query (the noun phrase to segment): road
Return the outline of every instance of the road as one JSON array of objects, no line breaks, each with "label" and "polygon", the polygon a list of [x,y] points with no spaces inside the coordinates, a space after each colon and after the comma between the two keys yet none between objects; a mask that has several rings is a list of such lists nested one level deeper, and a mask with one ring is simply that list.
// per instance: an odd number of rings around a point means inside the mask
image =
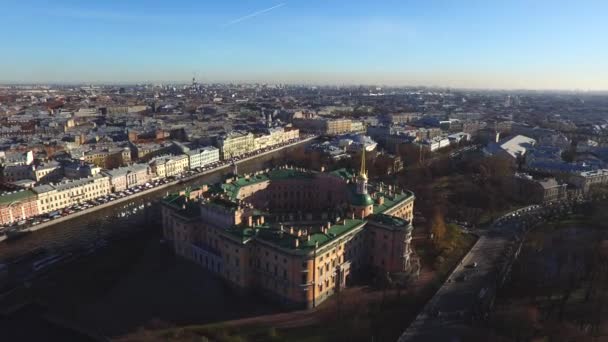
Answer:
[{"label": "road", "polygon": [[513,255],[518,252],[519,243],[525,230],[540,221],[544,215],[555,211],[554,208],[535,205],[519,209],[504,215],[495,221],[490,229],[483,231],[477,231],[480,237],[476,243],[450,275],[433,297],[401,336],[398,342],[425,341],[460,341],[458,337],[463,328],[470,327],[473,321],[482,319],[485,312],[493,299],[494,294],[505,274]]}]

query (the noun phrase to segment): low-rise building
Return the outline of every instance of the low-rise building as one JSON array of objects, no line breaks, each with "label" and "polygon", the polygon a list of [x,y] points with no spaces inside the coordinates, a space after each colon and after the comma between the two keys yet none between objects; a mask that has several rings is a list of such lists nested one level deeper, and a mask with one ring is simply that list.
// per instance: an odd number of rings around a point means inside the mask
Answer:
[{"label": "low-rise building", "polygon": [[[337,119],[315,118],[299,118],[293,120],[294,126],[305,132],[323,135],[338,135],[353,132],[353,122],[349,119]],[[360,123],[355,123],[354,128],[357,132],[365,132],[364,124]]]},{"label": "low-rise building", "polygon": [[149,164],[152,171],[158,178],[162,178],[175,176],[189,170],[189,158],[185,153],[180,155],[163,156],[154,158]]},{"label": "low-rise building", "polygon": [[583,193],[587,193],[594,187],[608,184],[608,169],[601,169],[595,170],[582,172],[575,174],[571,176],[569,182],[579,189],[582,189]]},{"label": "low-rise building", "polygon": [[14,165],[6,165],[2,170],[3,181],[9,183],[27,179],[33,179],[33,171],[34,165],[12,164]]},{"label": "low-rise building", "polygon": [[417,143],[421,148],[427,151],[432,152],[436,151],[443,148],[451,146],[450,145],[450,141],[447,137],[443,137],[439,136],[431,139],[426,139],[421,141]]},{"label": "low-rise building", "polygon": [[512,160],[516,160],[525,156],[528,151],[529,150],[536,145],[536,140],[522,135],[517,135],[517,136],[503,140],[497,143],[490,142],[484,150],[484,154],[495,156],[507,158]]},{"label": "low-rise building", "polygon": [[33,190],[37,195],[37,201],[38,209],[41,214],[50,212],[94,199],[98,197],[107,195],[111,193],[111,187],[109,177],[102,175],[97,175],[91,177],[54,184],[53,183],[34,187]]},{"label": "low-rise building", "polygon": [[200,162],[200,167],[204,167],[211,164],[218,162],[219,162],[220,158],[220,153],[219,149],[212,146],[207,146],[200,149],[199,148]]},{"label": "low-rise building", "polygon": [[92,164],[88,164],[81,161],[75,161],[67,163],[63,166],[64,172],[65,177],[72,179],[76,179],[85,178],[97,175],[101,172],[101,168]]},{"label": "low-rise building", "polygon": [[235,131],[222,136],[218,140],[218,147],[220,151],[220,156],[222,160],[226,160],[234,157],[238,157],[248,153],[253,152],[256,148],[255,143],[255,139],[254,135],[250,132],[237,132]]},{"label": "low-rise building", "polygon": [[96,166],[107,169],[111,169],[116,168],[127,165],[131,163],[131,152],[129,148],[103,148],[101,149],[95,149],[88,151],[84,152],[82,158],[85,162],[96,165]]},{"label": "low-rise building", "polygon": [[146,164],[133,164],[133,165],[110,170],[102,171],[102,174],[107,175],[110,180],[112,191],[117,192],[133,187],[145,184],[151,180],[152,176],[152,172],[150,166]]},{"label": "low-rise building", "polygon": [[451,134],[447,137],[452,145],[458,144],[462,142],[466,142],[470,141],[471,137],[471,135],[467,133],[461,132],[457,133]]},{"label": "low-rise building", "polygon": [[55,161],[51,161],[34,166],[32,170],[33,174],[33,180],[43,183],[48,182],[54,182],[58,181],[62,179],[64,175],[64,171],[63,167],[59,162]]},{"label": "low-rise building", "polygon": [[0,224],[4,225],[20,221],[39,214],[36,194],[31,190],[27,189],[25,190],[14,191],[0,194]]},{"label": "low-rise building", "polygon": [[531,175],[519,173],[515,175],[515,185],[513,188],[515,192],[515,195],[524,201],[530,203],[540,203],[551,202],[561,200],[567,198],[567,184],[563,183],[560,184],[555,178],[550,178],[534,179]]},{"label": "low-rise building", "polygon": [[187,155],[181,154],[183,155],[170,156],[167,160],[165,168],[166,168],[166,176],[169,177],[173,176],[178,175],[188,170],[189,170],[189,163]]}]

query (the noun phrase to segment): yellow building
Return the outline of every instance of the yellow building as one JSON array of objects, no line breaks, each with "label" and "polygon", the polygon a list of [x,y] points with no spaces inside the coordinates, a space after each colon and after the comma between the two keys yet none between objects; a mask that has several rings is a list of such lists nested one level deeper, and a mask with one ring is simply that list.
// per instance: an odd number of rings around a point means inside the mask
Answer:
[{"label": "yellow building", "polygon": [[170,195],[163,200],[162,212],[164,237],[171,242],[177,254],[190,259],[216,273],[237,289],[259,291],[288,306],[313,308],[348,284],[352,276],[364,268],[380,272],[405,272],[410,271],[412,218],[414,197],[413,193],[378,184],[368,184],[366,171],[363,164],[359,175],[355,176],[344,169],[328,173],[286,168],[228,179],[223,183],[212,186],[200,196]]},{"label": "yellow building", "polygon": [[169,177],[176,176],[188,170],[189,170],[189,159],[187,155],[183,154],[182,155],[172,156],[165,156],[154,158],[149,164],[152,172],[156,175],[157,178],[164,178]]},{"label": "yellow building", "polygon": [[104,148],[102,149],[95,149],[85,152],[83,156],[83,160],[89,164],[93,164],[99,167],[107,169],[112,169],[127,165],[131,163],[131,153],[130,149],[126,148]]},{"label": "yellow building", "polygon": [[61,183],[36,186],[32,189],[37,195],[37,199],[38,209],[41,214],[50,212],[94,199],[98,197],[107,195],[111,193],[110,179],[107,176],[98,175],[90,177]]},{"label": "yellow building", "polygon": [[218,139],[218,147],[220,150],[220,157],[223,161],[234,157],[238,157],[253,151],[257,148],[255,146],[254,135],[251,133],[232,132]]}]

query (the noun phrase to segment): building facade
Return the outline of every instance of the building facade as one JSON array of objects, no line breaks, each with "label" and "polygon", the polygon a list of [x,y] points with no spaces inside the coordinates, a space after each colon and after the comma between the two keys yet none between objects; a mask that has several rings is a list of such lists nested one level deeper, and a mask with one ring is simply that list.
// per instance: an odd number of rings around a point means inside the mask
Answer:
[{"label": "building facade", "polygon": [[598,170],[588,171],[579,173],[571,176],[569,182],[575,186],[583,191],[583,193],[587,193],[595,186],[599,186],[608,184],[608,169],[600,169]]},{"label": "building facade", "polygon": [[92,176],[92,177],[55,184],[40,185],[33,188],[33,192],[37,194],[37,202],[39,213],[43,214],[88,201],[98,197],[107,195],[112,192],[109,177],[101,175]]},{"label": "building facade", "polygon": [[146,164],[133,164],[133,165],[110,170],[103,171],[102,174],[106,175],[109,178],[112,191],[117,192],[130,188],[144,184],[150,181],[152,177],[152,172],[150,166]]},{"label": "building facade", "polygon": [[256,290],[288,306],[313,308],[348,284],[352,276],[364,268],[370,268],[378,272],[408,272],[412,253],[410,248],[414,195],[410,192],[379,184],[367,184],[367,172],[362,164],[362,170],[356,176],[343,169],[329,173],[283,168],[241,177],[233,177],[202,192],[201,196],[171,195],[162,201],[163,233],[177,254],[194,261],[203,267],[214,272],[229,284],[242,291]]},{"label": "building facade", "polygon": [[248,153],[252,152],[256,149],[255,144],[255,138],[253,134],[249,132],[246,133],[242,132],[232,132],[223,136],[218,139],[218,147],[220,152],[220,156],[222,160],[226,160],[234,157],[238,157]]},{"label": "building facade", "polygon": [[27,218],[35,216],[39,214],[37,202],[36,193],[28,189],[29,190],[14,191],[0,195],[0,224],[4,225],[9,224],[27,219]]}]

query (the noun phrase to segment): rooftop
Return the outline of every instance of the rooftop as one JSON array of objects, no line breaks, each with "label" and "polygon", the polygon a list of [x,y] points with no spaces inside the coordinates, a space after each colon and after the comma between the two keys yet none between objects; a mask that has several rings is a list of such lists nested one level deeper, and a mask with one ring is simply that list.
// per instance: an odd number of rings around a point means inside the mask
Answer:
[{"label": "rooftop", "polygon": [[4,193],[0,195],[0,205],[8,205],[11,203],[16,202],[27,199],[31,197],[35,197],[35,193],[28,189],[26,190],[16,191]]},{"label": "rooftop", "polygon": [[388,226],[394,227],[396,228],[407,227],[411,224],[408,221],[397,217],[383,214],[374,214],[368,217],[369,221],[374,221],[382,224]]},{"label": "rooftop", "polygon": [[229,183],[220,184],[222,189],[228,196],[232,200],[236,200],[239,192],[242,187],[248,186],[270,180],[292,179],[297,178],[305,179],[306,178],[313,178],[314,173],[307,171],[302,171],[294,169],[275,169],[265,173],[259,173],[248,177],[244,176],[239,177],[235,180]]},{"label": "rooftop", "polygon": [[177,210],[178,214],[185,217],[194,219],[195,218],[200,217],[200,208],[199,203],[195,200],[187,199],[187,197],[183,195],[176,194],[172,194],[162,199],[163,203],[172,207]]},{"label": "rooftop", "polygon": [[378,198],[383,195],[384,199],[384,203],[381,205],[376,202],[373,212],[376,214],[381,214],[385,212],[400,202],[405,200],[415,195],[412,192],[408,191],[401,192],[397,192],[390,196],[386,193],[378,192],[374,194],[374,198]]},{"label": "rooftop", "polygon": [[[289,234],[289,232],[276,229],[269,228],[265,226],[252,229],[251,228],[241,229],[242,234],[251,234],[255,233],[256,238],[270,243],[285,249],[296,250],[310,250],[315,248],[315,246],[321,247],[331,242],[349,232],[365,224],[367,221],[355,219],[348,219],[332,226],[327,231],[327,233],[319,232],[310,233],[310,240],[303,236],[299,238],[295,235]],[[295,239],[301,239],[297,247],[295,247]]]}]

